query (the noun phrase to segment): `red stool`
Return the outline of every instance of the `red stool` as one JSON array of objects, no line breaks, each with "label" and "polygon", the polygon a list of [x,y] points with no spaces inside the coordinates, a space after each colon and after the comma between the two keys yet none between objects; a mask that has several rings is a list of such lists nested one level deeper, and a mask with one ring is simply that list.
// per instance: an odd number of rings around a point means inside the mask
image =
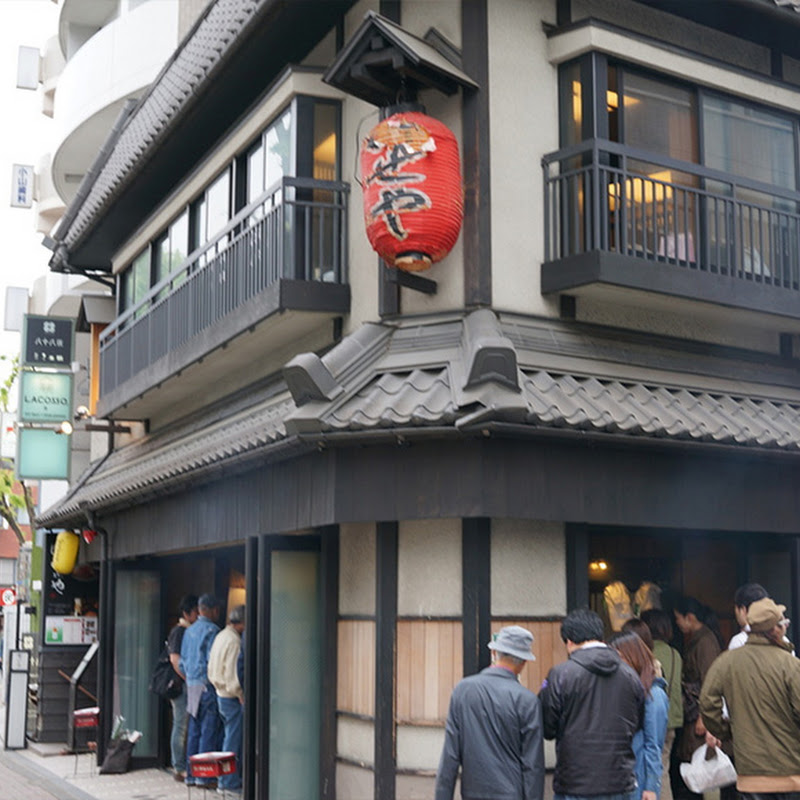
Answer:
[{"label": "red stool", "polygon": [[[80,729],[97,729],[99,724],[99,716],[100,710],[97,706],[86,708],[73,710],[73,727],[75,730]],[[86,745],[90,758],[90,774],[94,775],[96,764],[96,753],[97,745],[96,741],[87,741]],[[74,775],[77,775],[79,751],[75,748],[75,762]]]},{"label": "red stool", "polygon": [[[188,773],[192,778],[217,778],[234,773],[236,769],[236,757],[234,752],[228,752],[213,751],[193,755],[189,757]],[[188,784],[189,798],[191,798],[192,785]],[[224,787],[221,794],[226,795]]]}]

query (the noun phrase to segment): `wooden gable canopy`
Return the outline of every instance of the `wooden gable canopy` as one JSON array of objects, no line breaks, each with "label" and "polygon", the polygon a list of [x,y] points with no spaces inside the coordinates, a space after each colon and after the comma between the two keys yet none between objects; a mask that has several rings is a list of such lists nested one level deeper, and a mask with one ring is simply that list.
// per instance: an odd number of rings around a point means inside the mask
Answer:
[{"label": "wooden gable canopy", "polygon": [[325,82],[365,101],[382,107],[394,104],[402,100],[415,100],[418,90],[434,88],[448,95],[454,94],[459,88],[477,89],[478,85],[460,69],[460,52],[434,29],[429,31],[425,39],[421,39],[370,10],[359,28],[337,58],[322,77]]}]

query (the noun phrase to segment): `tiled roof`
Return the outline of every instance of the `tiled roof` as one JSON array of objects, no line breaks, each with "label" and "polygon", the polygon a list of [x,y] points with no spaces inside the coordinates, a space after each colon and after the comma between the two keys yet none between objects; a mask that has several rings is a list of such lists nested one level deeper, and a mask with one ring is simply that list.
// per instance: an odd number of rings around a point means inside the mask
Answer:
[{"label": "tiled roof", "polygon": [[533,426],[621,434],[632,436],[677,439],[795,450],[800,449],[800,403],[779,403],[742,396],[688,391],[683,388],[624,382],[538,370],[522,370],[521,390],[517,404],[482,404],[476,415],[456,405],[449,367],[444,367],[385,372],[378,375],[361,390],[319,417],[318,433],[378,429],[454,425],[463,430],[470,424],[515,423]]},{"label": "tiled roof", "polygon": [[[724,445],[760,452],[800,450],[800,388],[795,369],[777,362],[762,368],[760,383],[746,377],[757,372],[744,354],[707,352],[698,359],[679,348],[657,348],[645,337],[622,340],[579,332],[557,321],[498,316],[485,308],[462,317],[456,315],[390,324],[367,324],[321,358],[309,353],[292,360],[284,369],[286,384],[273,388],[272,395],[244,408],[215,409],[169,431],[153,434],[113,453],[84,477],[67,497],[39,518],[41,526],[77,517],[83,508],[103,509],[131,503],[145,495],[175,492],[186,482],[207,480],[222,470],[243,469],[258,461],[276,460],[323,443],[376,435],[433,436],[445,431],[471,436],[513,425],[513,435],[536,431],[622,436],[645,443],[653,440]],[[686,366],[700,363],[702,374]]]},{"label": "tiled roof", "polygon": [[61,519],[81,516],[84,508],[95,509],[114,505],[136,496],[175,492],[178,486],[190,481],[202,481],[212,471],[224,466],[228,472],[277,441],[285,438],[284,419],[294,405],[286,391],[229,416],[209,415],[195,418],[191,424],[152,435],[114,451],[105,459],[92,465],[64,498],[38,518],[39,525],[54,525]]}]

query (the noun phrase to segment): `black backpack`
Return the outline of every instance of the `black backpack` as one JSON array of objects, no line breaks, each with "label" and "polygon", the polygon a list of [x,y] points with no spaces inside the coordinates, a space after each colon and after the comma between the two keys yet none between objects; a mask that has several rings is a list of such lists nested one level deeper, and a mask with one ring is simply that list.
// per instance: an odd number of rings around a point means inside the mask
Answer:
[{"label": "black backpack", "polygon": [[149,690],[163,698],[168,699],[172,699],[180,695],[183,690],[184,681],[174,670],[169,658],[169,653],[166,643],[150,676]]}]

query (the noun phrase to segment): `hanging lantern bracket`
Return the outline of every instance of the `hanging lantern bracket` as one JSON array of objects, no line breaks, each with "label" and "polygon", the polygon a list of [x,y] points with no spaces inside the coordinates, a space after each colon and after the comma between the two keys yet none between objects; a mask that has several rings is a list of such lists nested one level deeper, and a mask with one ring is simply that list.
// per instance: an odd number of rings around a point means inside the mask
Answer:
[{"label": "hanging lantern bracket", "polygon": [[389,281],[403,287],[426,294],[433,295],[437,293],[438,287],[436,281],[422,277],[414,273],[386,267]]}]

